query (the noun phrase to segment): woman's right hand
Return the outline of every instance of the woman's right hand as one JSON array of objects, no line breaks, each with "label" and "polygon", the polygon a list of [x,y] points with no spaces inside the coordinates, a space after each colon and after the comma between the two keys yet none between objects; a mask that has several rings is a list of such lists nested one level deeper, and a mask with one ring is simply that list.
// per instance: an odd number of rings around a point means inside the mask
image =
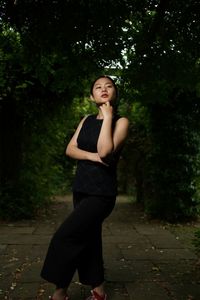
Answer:
[{"label": "woman's right hand", "polygon": [[106,166],[108,166],[108,164],[107,164],[101,160],[101,159],[98,153],[94,153],[90,152],[89,156],[89,160],[96,162],[98,162]]}]

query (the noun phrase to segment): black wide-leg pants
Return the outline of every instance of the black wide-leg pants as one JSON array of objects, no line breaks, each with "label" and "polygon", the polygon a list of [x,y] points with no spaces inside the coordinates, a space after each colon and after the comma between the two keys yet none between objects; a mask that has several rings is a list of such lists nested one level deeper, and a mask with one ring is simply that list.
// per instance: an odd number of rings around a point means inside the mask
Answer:
[{"label": "black wide-leg pants", "polygon": [[90,285],[93,287],[100,285],[104,280],[104,271],[102,251],[102,221],[110,214],[114,207],[116,198],[115,196],[100,196],[88,195],[80,193],[74,193],[73,197],[74,209],[71,213],[58,229],[51,240],[41,273],[41,276],[46,280],[55,284],[57,287],[62,288],[68,287],[76,270],[78,269],[79,279],[82,284]]}]

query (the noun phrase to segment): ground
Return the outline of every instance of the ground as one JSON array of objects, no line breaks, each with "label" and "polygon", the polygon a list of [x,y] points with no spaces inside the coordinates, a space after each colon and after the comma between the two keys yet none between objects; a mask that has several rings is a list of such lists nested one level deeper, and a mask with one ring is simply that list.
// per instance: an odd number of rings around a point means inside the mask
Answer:
[{"label": "ground", "polygon": [[[105,221],[103,228],[103,236],[106,280],[106,289],[110,300],[200,300],[200,261],[192,242],[196,229],[200,226],[199,222],[193,223],[172,225],[154,220],[148,220],[141,209],[131,201],[130,197],[119,196],[114,210],[110,217]],[[12,222],[1,222],[0,227],[0,299],[19,300],[36,299],[40,300],[47,299],[52,293],[54,287],[40,278],[40,270],[51,236],[62,221],[70,212],[72,208],[72,200],[70,195],[63,197],[56,197],[49,211],[35,220]],[[70,288],[70,300],[81,300],[86,298],[90,289],[80,284],[76,273]]]}]

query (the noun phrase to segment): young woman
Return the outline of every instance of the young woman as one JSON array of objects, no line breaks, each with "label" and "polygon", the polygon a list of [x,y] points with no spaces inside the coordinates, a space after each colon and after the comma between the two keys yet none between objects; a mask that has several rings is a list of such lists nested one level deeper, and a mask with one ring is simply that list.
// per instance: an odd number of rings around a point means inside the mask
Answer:
[{"label": "young woman", "polygon": [[104,270],[102,252],[102,236],[101,232],[103,220],[109,215],[114,207],[117,193],[116,167],[122,146],[127,136],[129,123],[127,118],[119,117],[116,112],[117,88],[113,80],[107,76],[99,76],[93,83],[91,89],[91,100],[95,102],[99,112],[95,115],[90,115],[83,118],[68,145],[65,153],[72,158],[78,160],[76,174],[73,186],[73,197],[74,209],[54,235],[51,241],[41,274],[44,279],[55,284],[56,289],[52,297],[53,300],[68,300],[67,289],[71,281],[76,270],[78,271],[79,279],[82,284],[90,285],[92,289],[91,294],[87,300],[106,300],[107,298],[103,288],[104,278]]}]

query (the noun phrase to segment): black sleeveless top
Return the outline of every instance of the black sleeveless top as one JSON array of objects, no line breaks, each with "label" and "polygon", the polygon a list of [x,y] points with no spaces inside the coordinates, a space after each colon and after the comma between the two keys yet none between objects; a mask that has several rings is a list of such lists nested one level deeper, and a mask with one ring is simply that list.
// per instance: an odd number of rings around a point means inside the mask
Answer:
[{"label": "black sleeveless top", "polygon": [[[119,157],[119,151],[113,155],[108,167],[100,163],[87,160],[78,160],[77,165],[76,173],[73,185],[73,192],[79,192],[84,193],[92,195],[98,195],[113,196],[117,194],[117,184],[116,167]],[[85,120],[83,124],[77,139],[78,147],[79,148],[86,151],[97,153],[97,144],[103,120],[101,119],[97,119],[97,115],[89,115]],[[119,117],[113,117],[113,128],[116,122]]]}]

